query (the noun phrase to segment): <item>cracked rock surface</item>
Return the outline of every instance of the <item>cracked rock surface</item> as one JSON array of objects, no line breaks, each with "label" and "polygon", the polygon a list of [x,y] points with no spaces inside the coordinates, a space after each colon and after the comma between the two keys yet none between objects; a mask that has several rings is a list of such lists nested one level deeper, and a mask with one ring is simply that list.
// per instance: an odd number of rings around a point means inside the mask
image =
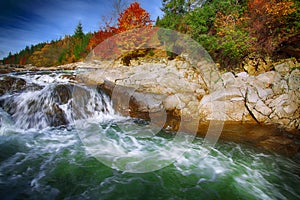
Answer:
[{"label": "cracked rock surface", "polygon": [[[78,67],[85,68],[90,68],[87,72],[79,75],[78,77],[81,81],[96,84],[102,84],[107,81],[120,86],[132,88],[136,94],[134,96],[136,108],[136,112],[158,112],[158,108],[161,110],[180,110],[180,115],[203,121],[219,120],[237,122],[256,122],[262,124],[276,124],[289,129],[300,129],[300,76],[299,63],[290,66],[290,62],[282,63],[274,67],[274,71],[266,72],[256,76],[251,76],[247,73],[243,72],[236,74],[229,72],[221,74],[213,64],[203,61],[199,62],[196,68],[183,61],[173,60],[163,63],[142,63],[138,65],[131,66],[113,65],[109,66],[104,64],[89,64],[83,63]],[[154,99],[155,95],[164,95],[159,99],[161,103],[155,103],[160,106],[147,105]]]}]

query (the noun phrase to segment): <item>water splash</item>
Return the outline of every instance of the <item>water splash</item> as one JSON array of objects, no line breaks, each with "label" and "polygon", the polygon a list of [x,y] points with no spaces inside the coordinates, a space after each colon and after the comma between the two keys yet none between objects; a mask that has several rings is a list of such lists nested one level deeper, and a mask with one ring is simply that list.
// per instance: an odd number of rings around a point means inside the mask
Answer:
[{"label": "water splash", "polygon": [[[146,122],[133,119],[120,118],[114,112],[108,97],[95,89],[82,86],[75,86],[69,83],[48,83],[34,90],[27,90],[1,97],[2,105],[15,105],[20,113],[14,116],[7,113],[5,109],[0,109],[0,196],[4,199],[96,199],[100,197],[104,199],[138,199],[146,197],[150,199],[300,199],[299,191],[300,173],[299,161],[293,160],[276,155],[262,153],[246,146],[233,143],[219,143],[212,149],[208,149],[203,145],[203,138],[198,138],[192,143],[187,143],[184,137],[176,144],[169,145],[173,138],[172,132],[158,131]],[[98,135],[98,140],[89,140],[92,145],[101,145],[102,149],[101,153],[118,151],[125,156],[116,158],[116,162],[128,169],[139,166],[136,160],[130,160],[129,154],[133,154],[141,158],[151,151],[161,151],[160,159],[150,158],[151,162],[162,165],[172,159],[172,154],[164,154],[163,147],[170,147],[174,156],[189,144],[189,149],[176,162],[157,171],[141,174],[128,173],[112,169],[100,163],[86,151],[78,134],[79,129],[65,126],[49,127],[49,119],[41,114],[49,109],[51,103],[55,103],[62,112],[65,119],[70,123],[72,120],[79,123],[87,138]],[[35,113],[33,108],[27,107],[24,102],[32,102],[44,112]],[[27,117],[35,122],[22,123]],[[58,89],[63,91],[64,97],[59,96]],[[210,154],[205,157],[201,155],[210,150]],[[27,129],[23,127],[35,126],[35,129]],[[33,114],[30,118],[22,115]],[[47,127],[39,130],[40,125]],[[37,99],[46,99],[41,101]]]},{"label": "water splash", "polygon": [[[32,75],[28,76],[22,75],[27,81],[28,88],[24,91],[12,94],[2,96],[0,100],[1,104],[5,111],[9,113],[14,121],[16,126],[23,129],[31,129],[29,128],[41,129],[45,128],[72,124],[76,120],[85,118],[112,119],[115,115],[110,99],[103,93],[95,88],[92,88],[85,86],[74,85],[63,79],[58,78],[58,74],[54,78],[49,75]],[[38,85],[33,88],[32,84]]]}]

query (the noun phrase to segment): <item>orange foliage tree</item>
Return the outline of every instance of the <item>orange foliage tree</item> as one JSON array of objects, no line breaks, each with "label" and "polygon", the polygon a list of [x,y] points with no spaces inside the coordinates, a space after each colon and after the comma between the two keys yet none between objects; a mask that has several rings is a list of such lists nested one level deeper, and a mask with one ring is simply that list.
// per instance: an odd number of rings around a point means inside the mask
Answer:
[{"label": "orange foliage tree", "polygon": [[118,19],[118,26],[115,32],[119,34],[115,41],[118,47],[117,53],[119,53],[123,60],[128,60],[125,62],[127,66],[130,62],[130,58],[137,57],[142,54],[143,48],[147,48],[148,41],[152,38],[151,37],[157,30],[151,28],[153,27],[152,22],[150,19],[150,14],[139,5],[141,4],[134,2],[125,10],[121,13]]},{"label": "orange foliage tree", "polygon": [[248,13],[249,31],[251,36],[255,37],[257,42],[254,45],[255,48],[261,52],[269,54],[273,52],[279,43],[283,41],[292,34],[293,30],[288,29],[286,26],[288,19],[289,15],[296,11],[296,9],[293,2],[286,0],[282,1],[276,0],[250,0],[248,3]]},{"label": "orange foliage tree", "polygon": [[140,7],[140,4],[137,2],[135,2],[131,4],[130,5],[125,11],[121,13],[118,19],[118,24],[117,33],[120,33],[129,30],[137,28],[147,28],[152,27],[152,22],[150,19],[150,15],[147,11]]},{"label": "orange foliage tree", "polygon": [[[97,59],[109,59],[116,58],[116,55],[120,55],[124,52],[134,49],[138,49],[136,43],[138,43],[139,47],[146,42],[141,40],[141,34],[145,36],[145,29],[150,30],[152,27],[152,22],[150,19],[150,14],[139,5],[141,4],[134,2],[126,9],[119,15],[117,27],[112,27],[107,24],[106,27],[93,34],[95,35],[90,39],[88,47],[90,51],[93,47],[93,55],[97,57]],[[135,29],[139,30],[139,28],[144,28],[140,31],[133,32],[131,31],[127,34],[125,32]],[[147,40],[152,37],[147,37],[143,37],[144,40]],[[135,40],[131,40],[134,36]]]},{"label": "orange foliage tree", "polygon": [[112,36],[113,36],[114,32],[111,29],[105,28],[103,29],[102,29],[95,33],[94,34],[89,41],[87,48],[89,50],[91,50],[106,39]]}]

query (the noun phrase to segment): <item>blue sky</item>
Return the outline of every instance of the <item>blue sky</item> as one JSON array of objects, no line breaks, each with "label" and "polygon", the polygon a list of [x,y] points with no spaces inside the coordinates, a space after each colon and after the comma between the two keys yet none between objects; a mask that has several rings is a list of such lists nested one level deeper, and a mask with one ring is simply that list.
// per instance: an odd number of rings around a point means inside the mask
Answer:
[{"label": "blue sky", "polygon": [[[15,53],[28,46],[42,42],[54,40],[73,33],[79,21],[82,23],[84,32],[92,32],[97,31],[102,23],[103,16],[112,16],[112,4],[110,0],[0,0],[0,59],[8,55],[9,52]],[[161,0],[138,0],[142,7],[150,13],[152,20],[155,20],[157,16],[162,16],[163,14],[160,9],[161,7]]]}]

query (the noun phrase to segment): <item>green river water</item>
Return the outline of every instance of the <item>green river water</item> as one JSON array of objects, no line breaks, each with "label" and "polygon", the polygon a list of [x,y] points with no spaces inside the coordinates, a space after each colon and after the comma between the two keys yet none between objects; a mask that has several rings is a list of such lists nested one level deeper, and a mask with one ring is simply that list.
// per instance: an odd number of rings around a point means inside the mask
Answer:
[{"label": "green river water", "polygon": [[[2,96],[1,100],[3,105],[0,109],[0,199],[128,199],[248,199],[300,199],[300,165],[299,156],[288,158],[275,154],[263,152],[246,145],[229,142],[219,141],[211,150],[204,146],[202,138],[195,138],[192,142],[188,142],[190,136],[184,136],[175,144],[171,142],[175,133],[154,130],[146,121],[120,117],[112,110],[109,100],[102,96],[97,97],[97,92],[92,93],[96,100],[101,97],[105,105],[106,110],[103,114],[103,109],[89,120],[85,120],[83,125],[73,124],[63,125],[54,127],[47,124],[47,118],[41,113],[32,113],[33,109],[29,106],[30,102],[35,102],[35,107],[39,107],[40,112],[53,102],[51,90],[58,84],[69,84],[55,74],[39,75],[22,74],[14,76],[23,78],[30,84],[36,84],[42,86],[37,88]],[[146,168],[154,163],[164,166],[160,169],[143,173],[132,173],[120,170],[116,167],[107,167],[108,157],[102,160],[89,151],[83,137],[91,134],[96,135],[95,142],[101,155],[110,152],[133,153],[138,157],[142,154],[150,163],[139,166]],[[179,155],[174,162],[169,154],[162,154],[160,158],[147,158],[147,152],[158,150],[169,147],[174,155]],[[130,170],[131,162],[130,158],[125,159],[121,156],[117,162]],[[71,119],[67,103],[61,105],[67,119]],[[17,110],[12,114],[5,109],[14,102]]]}]

